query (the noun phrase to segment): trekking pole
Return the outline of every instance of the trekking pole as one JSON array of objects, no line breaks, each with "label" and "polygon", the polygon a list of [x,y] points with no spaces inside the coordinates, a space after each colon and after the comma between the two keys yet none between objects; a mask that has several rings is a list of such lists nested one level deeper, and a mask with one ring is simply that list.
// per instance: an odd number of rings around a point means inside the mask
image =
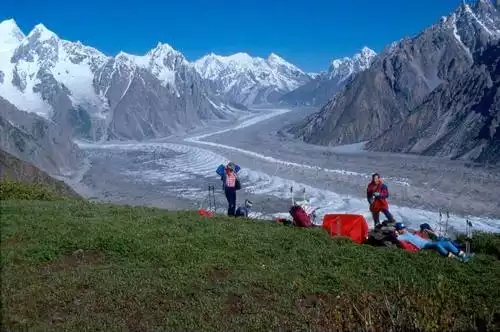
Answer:
[{"label": "trekking pole", "polygon": [[466,223],[466,254],[469,255],[470,255],[471,250],[472,232],[472,224],[467,218]]},{"label": "trekking pole", "polygon": [[466,254],[469,254],[470,247],[469,238],[469,222],[467,218],[466,223],[466,230],[465,228],[466,236],[466,248],[465,250]]},{"label": "trekking pole", "polygon": [[209,211],[211,211],[212,207],[211,192],[211,186],[209,183],[208,188],[208,197]]},{"label": "trekking pole", "polygon": [[448,237],[448,231],[449,215],[449,211],[447,211],[446,214],[445,230],[445,237]]},{"label": "trekking pole", "polygon": [[290,189],[292,204],[293,207],[295,205],[294,196],[293,186],[291,186]]},{"label": "trekking pole", "polygon": [[215,185],[212,185],[212,196],[213,202],[214,214],[216,214],[216,206],[215,191]]},{"label": "trekking pole", "polygon": [[441,210],[437,210],[439,211],[438,228],[438,234],[441,238],[442,236],[442,214]]}]

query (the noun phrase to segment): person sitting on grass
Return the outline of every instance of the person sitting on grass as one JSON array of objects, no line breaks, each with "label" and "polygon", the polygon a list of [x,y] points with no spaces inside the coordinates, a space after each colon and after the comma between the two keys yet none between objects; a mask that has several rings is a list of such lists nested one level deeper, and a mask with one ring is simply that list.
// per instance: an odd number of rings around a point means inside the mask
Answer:
[{"label": "person sitting on grass", "polygon": [[447,240],[443,240],[433,241],[421,237],[408,231],[406,227],[403,223],[399,222],[395,224],[396,232],[396,236],[398,241],[403,242],[408,242],[419,250],[428,249],[433,249],[437,251],[440,255],[445,257],[456,258],[464,262],[468,261],[470,258],[470,256],[465,255],[465,253],[454,246],[451,242]]},{"label": "person sitting on grass", "polygon": [[248,218],[248,216],[251,210],[253,204],[250,200],[246,199],[244,205],[237,208],[235,214],[236,217],[244,217]]}]

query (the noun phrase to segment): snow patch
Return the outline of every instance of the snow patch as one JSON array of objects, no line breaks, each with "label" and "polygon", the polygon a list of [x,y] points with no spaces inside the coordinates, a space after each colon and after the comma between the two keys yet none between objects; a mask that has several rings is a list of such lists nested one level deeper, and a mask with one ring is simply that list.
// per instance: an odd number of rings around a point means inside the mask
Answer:
[{"label": "snow patch", "polygon": [[25,37],[24,35],[17,25],[17,23],[12,19],[8,19],[0,22],[0,52],[4,51],[8,51],[13,49],[18,46]]},{"label": "snow patch", "polygon": [[466,13],[468,13],[488,34],[493,35],[493,32],[487,28],[475,14],[472,10],[469,5],[465,5],[465,9]]},{"label": "snow patch", "polygon": [[[45,118],[49,118],[52,111],[52,107],[42,100],[41,96],[33,91],[34,86],[40,81],[36,78],[36,74],[38,71],[38,67],[36,63],[38,56],[34,54],[35,62],[27,62],[23,60],[19,61],[17,65],[10,62],[14,50],[9,50],[7,51],[0,51],[0,69],[4,74],[4,80],[3,84],[0,84],[0,96],[7,100],[17,108],[24,111],[34,113]],[[21,80],[26,83],[24,91],[13,85],[14,70],[16,70],[16,68]]]},{"label": "snow patch", "polygon": [[38,38],[37,39],[41,42],[54,38],[58,38],[56,34],[50,30],[46,28],[43,24],[37,24],[32,31],[28,34],[27,39],[33,38],[33,36],[37,36]]},{"label": "snow patch", "polygon": [[[472,54],[469,48],[465,45],[461,39],[460,34],[459,36],[458,31],[456,23],[456,14],[453,14],[452,17],[452,22],[453,34],[455,38],[458,42],[463,48],[466,52],[470,59],[474,59],[473,58]],[[467,8],[469,7],[467,6],[466,6]]]}]

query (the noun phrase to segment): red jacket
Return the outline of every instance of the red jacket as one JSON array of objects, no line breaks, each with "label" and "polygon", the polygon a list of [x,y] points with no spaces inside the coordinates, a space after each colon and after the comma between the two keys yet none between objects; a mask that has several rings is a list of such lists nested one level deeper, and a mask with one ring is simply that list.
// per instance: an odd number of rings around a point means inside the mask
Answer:
[{"label": "red jacket", "polygon": [[411,243],[407,241],[399,241],[399,246],[405,250],[405,251],[410,252],[418,252],[420,251],[418,247],[417,247]]},{"label": "red jacket", "polygon": [[[385,209],[388,209],[388,203],[387,199],[389,195],[388,187],[380,181],[378,185],[373,182],[368,183],[367,192],[367,199],[370,203],[370,212],[380,212]],[[374,192],[379,192],[380,196],[372,201],[371,202]]]},{"label": "red jacket", "polygon": [[426,239],[430,239],[429,235],[426,232],[422,231],[419,231],[415,232],[415,234],[416,235],[422,238]]}]

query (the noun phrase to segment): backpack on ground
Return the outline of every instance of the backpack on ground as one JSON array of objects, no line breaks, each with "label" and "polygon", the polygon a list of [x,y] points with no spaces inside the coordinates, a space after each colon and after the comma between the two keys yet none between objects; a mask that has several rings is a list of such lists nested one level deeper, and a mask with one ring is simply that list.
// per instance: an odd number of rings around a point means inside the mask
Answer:
[{"label": "backpack on ground", "polygon": [[304,191],[304,200],[300,202],[296,202],[294,196],[294,192],[293,187],[290,187],[292,205],[289,211],[290,215],[291,215],[293,220],[293,224],[298,227],[302,227],[306,228],[313,227],[313,222],[312,218],[313,218],[315,214],[315,210],[313,210],[309,213],[305,210],[311,208],[308,205],[308,201],[306,197],[305,188]]},{"label": "backpack on ground", "polygon": [[312,223],[310,217],[300,205],[293,205],[290,210],[289,212],[293,219],[294,223],[297,227],[302,227],[307,228],[312,227]]},{"label": "backpack on ground", "polygon": [[246,198],[244,206],[242,206],[238,207],[235,213],[235,216],[238,217],[248,217],[249,214],[253,205],[253,202],[247,199]]},{"label": "backpack on ground", "polygon": [[389,222],[390,221],[385,221],[378,225],[368,233],[367,243],[374,246],[378,246],[397,247],[399,242],[395,236],[395,223]]}]

